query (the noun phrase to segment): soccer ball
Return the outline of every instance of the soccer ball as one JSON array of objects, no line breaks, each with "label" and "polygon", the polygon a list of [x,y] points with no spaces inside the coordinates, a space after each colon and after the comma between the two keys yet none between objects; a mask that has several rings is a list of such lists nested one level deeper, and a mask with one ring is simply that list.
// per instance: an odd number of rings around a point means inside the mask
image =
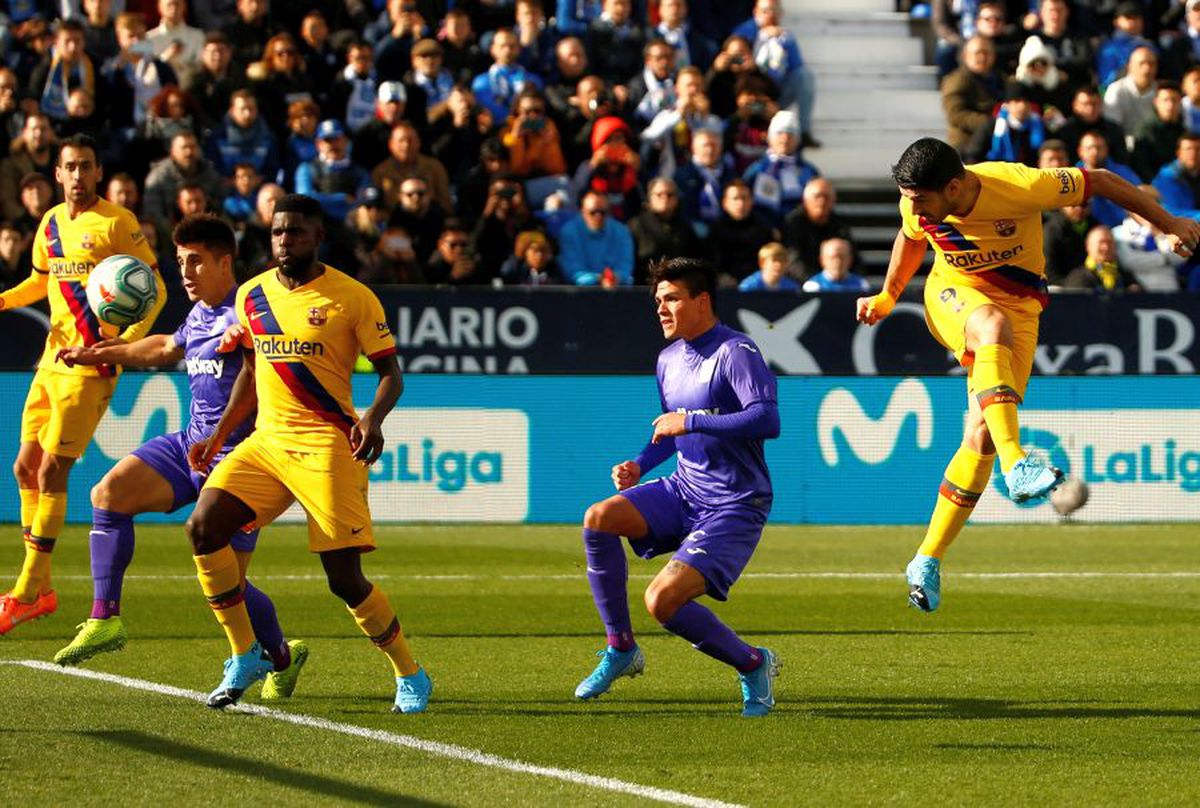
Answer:
[{"label": "soccer ball", "polygon": [[1084,482],[1076,478],[1069,478],[1050,494],[1050,502],[1055,511],[1062,516],[1067,516],[1082,508],[1087,503],[1089,496],[1089,490]]},{"label": "soccer ball", "polygon": [[141,260],[129,255],[114,255],[104,259],[91,270],[87,283],[86,292],[89,306],[100,321],[123,328],[140,321],[145,317],[157,301],[157,290],[153,270]]}]

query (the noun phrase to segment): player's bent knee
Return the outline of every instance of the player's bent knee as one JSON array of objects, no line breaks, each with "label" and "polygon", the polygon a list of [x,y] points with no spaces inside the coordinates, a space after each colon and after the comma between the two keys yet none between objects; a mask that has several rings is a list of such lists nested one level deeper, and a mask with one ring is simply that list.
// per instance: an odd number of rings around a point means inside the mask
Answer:
[{"label": "player's bent knee", "polygon": [[589,530],[604,531],[609,531],[612,520],[611,516],[614,509],[609,501],[605,500],[591,505],[585,512],[583,526]]},{"label": "player's bent knee", "polygon": [[327,581],[330,591],[349,606],[354,607],[361,603],[371,593],[372,585],[364,576],[357,575],[327,573]]},{"label": "player's bent knee", "polygon": [[13,474],[18,483],[19,487],[27,490],[38,488],[38,469],[18,459],[13,466]]},{"label": "player's bent knee", "polygon": [[196,509],[185,523],[185,532],[191,544],[194,555],[205,555],[215,552],[228,544],[230,540],[230,535],[220,528],[216,521],[207,510]]},{"label": "player's bent knee", "polygon": [[681,596],[678,592],[666,587],[657,586],[653,582],[644,593],[644,603],[648,612],[655,620],[661,624],[668,622],[683,605],[687,599]]}]

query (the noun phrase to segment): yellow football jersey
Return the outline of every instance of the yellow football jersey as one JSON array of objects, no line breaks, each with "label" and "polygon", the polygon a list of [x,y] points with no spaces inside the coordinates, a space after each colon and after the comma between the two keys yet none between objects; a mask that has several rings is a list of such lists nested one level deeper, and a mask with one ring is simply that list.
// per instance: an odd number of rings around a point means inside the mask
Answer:
[{"label": "yellow football jersey", "polygon": [[275,269],[267,270],[239,287],[235,304],[238,318],[251,334],[255,352],[258,407],[256,430],[282,448],[306,452],[349,452],[349,434],[358,417],[353,407],[351,381],[356,360],[361,352],[373,360],[396,352],[396,347],[378,297],[364,285],[332,267],[324,266],[324,272],[311,282],[290,290],[280,282]]},{"label": "yellow football jersey", "polygon": [[1039,299],[1044,306],[1047,300],[1043,247],[1041,211],[1082,204],[1090,197],[1087,171],[1077,168],[1034,169],[1018,163],[989,162],[965,167],[981,181],[982,188],[973,209],[965,217],[950,216],[940,223],[934,223],[913,213],[911,200],[901,196],[900,207],[904,235],[913,240],[927,239],[936,251],[932,274],[944,276],[947,280],[1001,295]]},{"label": "yellow football jersey", "polygon": [[[79,364],[72,368],[53,360],[59,349],[70,346],[84,346],[118,336],[133,341],[147,334],[165,301],[167,291],[156,269],[157,261],[146,241],[133,214],[126,209],[100,198],[91,207],[71,220],[65,203],[54,206],[44,216],[35,235],[32,251],[33,276],[11,291],[5,305],[27,305],[44,297],[49,298],[51,324],[39,368],[61,373],[91,376],[114,376],[118,369],[112,366],[85,367]],[[123,331],[98,319],[89,307],[85,289],[92,269],[104,258],[121,254],[134,256],[155,269],[158,301],[146,318]]]}]

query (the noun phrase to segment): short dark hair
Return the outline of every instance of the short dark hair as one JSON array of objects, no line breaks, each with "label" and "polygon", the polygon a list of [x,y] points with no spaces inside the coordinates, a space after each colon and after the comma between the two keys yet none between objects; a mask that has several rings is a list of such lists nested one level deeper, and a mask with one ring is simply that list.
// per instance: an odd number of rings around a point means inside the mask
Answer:
[{"label": "short dark hair", "polygon": [[86,30],[83,24],[77,19],[72,19],[59,20],[55,26],[55,33],[70,32],[74,33],[85,34]]},{"label": "short dark hair", "polygon": [[942,191],[951,180],[964,176],[965,169],[960,156],[956,150],[948,144],[936,138],[927,137],[919,139],[908,146],[892,169],[892,177],[897,186],[904,189],[919,189],[933,191]]},{"label": "short dark hair", "polygon": [[274,210],[275,215],[282,213],[298,213],[309,219],[321,220],[323,216],[323,209],[318,201],[306,195],[293,193],[286,195],[277,201]]},{"label": "short dark hair", "polygon": [[1200,133],[1197,133],[1186,130],[1178,137],[1177,146],[1186,141],[1200,141]]},{"label": "short dark hair", "polygon": [[99,163],[99,150],[95,139],[84,133],[76,133],[60,141],[59,146],[60,149],[59,154],[68,147],[79,149],[89,149]]},{"label": "short dark hair", "polygon": [[1172,80],[1161,80],[1157,82],[1155,93],[1156,94],[1163,91],[1171,91],[1182,94],[1182,92],[1180,83]]},{"label": "short dark hair", "polygon": [[711,264],[703,260],[690,258],[664,258],[652,262],[648,269],[649,282],[652,294],[660,282],[678,282],[686,288],[692,297],[705,293],[715,300],[717,284],[717,272]]},{"label": "short dark hair", "polygon": [[198,245],[218,256],[233,256],[238,251],[234,231],[226,221],[213,214],[206,213],[187,217],[174,227],[172,238],[175,245]]}]

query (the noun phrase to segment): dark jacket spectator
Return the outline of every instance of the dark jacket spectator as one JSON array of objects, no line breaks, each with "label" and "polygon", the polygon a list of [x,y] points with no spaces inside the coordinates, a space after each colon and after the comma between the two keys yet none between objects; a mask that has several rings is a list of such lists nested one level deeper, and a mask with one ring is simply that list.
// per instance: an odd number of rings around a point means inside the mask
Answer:
[{"label": "dark jacket spectator", "polygon": [[1154,105],[1155,115],[1141,123],[1134,132],[1134,147],[1130,165],[1144,181],[1151,182],[1161,167],[1170,162],[1174,157],[1180,136],[1185,132],[1182,120],[1182,102],[1178,85],[1171,82],[1160,82],[1155,94]]},{"label": "dark jacket spectator", "polygon": [[769,242],[779,240],[779,232],[753,209],[751,189],[744,181],[734,180],[725,189],[723,197],[723,212],[711,229],[708,241],[708,253],[721,273],[733,281],[733,285],[758,269],[758,250]]},{"label": "dark jacket spectator", "polygon": [[1129,163],[1129,155],[1125,140],[1125,131],[1120,125],[1104,117],[1102,100],[1095,88],[1090,86],[1081,88],[1075,92],[1072,102],[1071,114],[1061,126],[1054,131],[1054,137],[1065,142],[1069,154],[1075,154],[1085,133],[1092,131],[1100,133],[1108,145],[1108,155],[1119,163]]},{"label": "dark jacket spectator", "polygon": [[1046,260],[1045,270],[1048,282],[1053,285],[1061,285],[1069,272],[1083,263],[1087,255],[1085,242],[1087,233],[1100,223],[1092,216],[1088,204],[1050,211],[1045,214],[1043,228],[1043,249]]},{"label": "dark jacket spectator", "polygon": [[169,156],[153,164],[146,178],[143,205],[143,216],[154,221],[165,221],[171,216],[179,187],[185,183],[196,184],[203,189],[210,205],[220,207],[223,197],[223,182],[221,177],[202,155],[200,147],[194,135],[190,133],[180,133],[171,141]]},{"label": "dark jacket spectator", "polygon": [[699,241],[691,224],[682,212],[677,187],[671,179],[658,178],[649,182],[646,208],[628,223],[635,242],[636,250],[634,284],[645,284],[647,277],[647,267],[654,260],[666,257],[698,257],[701,253]]},{"label": "dark jacket spectator", "polygon": [[1000,99],[1002,90],[999,78],[993,70],[995,56],[990,42],[980,37],[972,37],[963,47],[963,65],[946,76],[942,84],[942,100],[948,128],[947,141],[956,148],[961,149],[967,146],[979,128],[987,126],[991,122],[993,110]]},{"label": "dark jacket spectator", "polygon": [[198,67],[185,84],[185,88],[198,107],[202,126],[207,129],[217,125],[227,112],[233,91],[249,86],[248,82],[240,69],[230,69],[233,50],[227,38],[221,31],[207,33],[205,45],[202,49]]},{"label": "dark jacket spectator", "polygon": [[413,250],[422,266],[428,262],[436,246],[437,237],[442,231],[447,213],[433,201],[427,182],[420,177],[412,176],[403,180],[400,185],[398,195],[398,203],[391,213],[388,223],[402,228],[410,235]]},{"label": "dark jacket spectator", "polygon": [[224,177],[232,178],[236,165],[244,163],[252,165],[261,176],[274,181],[279,171],[281,163],[276,139],[258,113],[257,101],[249,90],[239,90],[233,94],[229,110],[220,125],[214,128],[209,137],[206,153],[214,168]]},{"label": "dark jacket spectator", "polygon": [[594,72],[609,83],[625,84],[638,73],[642,66],[642,57],[646,39],[644,29],[633,20],[630,3],[611,3],[611,11],[591,21],[587,31],[588,58]]},{"label": "dark jacket spectator", "polygon": [[1200,219],[1200,137],[1192,134],[1180,139],[1177,150],[1177,159],[1162,168],[1152,183],[1159,193],[1162,206],[1173,215]]},{"label": "dark jacket spectator", "polygon": [[1098,292],[1138,292],[1142,291],[1137,279],[1127,270],[1119,265],[1115,240],[1109,228],[1099,225],[1090,230],[1086,237],[1087,255],[1082,265],[1072,270],[1063,281],[1064,288],[1094,290]]},{"label": "dark jacket spectator", "polygon": [[828,239],[839,238],[850,241],[851,231],[849,225],[835,212],[836,194],[831,182],[824,178],[815,178],[806,185],[801,203],[786,216],[782,229],[783,243],[794,251],[804,271],[810,274],[819,270],[820,245]]},{"label": "dark jacket spectator", "polygon": [[473,282],[491,283],[492,279],[499,277],[500,268],[512,253],[518,234],[528,230],[541,229],[526,205],[523,186],[512,176],[501,176],[493,180],[490,186],[487,201],[481,217],[473,229],[471,241],[477,264]]},{"label": "dark jacket spectator", "polygon": [[721,215],[721,204],[722,188],[734,177],[731,162],[722,155],[720,135],[712,131],[702,130],[693,134],[691,145],[692,159],[678,166],[673,177],[679,191],[681,205],[685,215],[701,236],[707,235],[708,229]]},{"label": "dark jacket spectator", "polygon": [[314,88],[311,81],[303,71],[303,64],[295,40],[287,33],[272,36],[262,52],[262,64],[265,70],[265,77],[253,84],[252,88],[259,101],[260,114],[273,132],[282,132],[286,126],[288,106],[294,101],[314,98]]}]

